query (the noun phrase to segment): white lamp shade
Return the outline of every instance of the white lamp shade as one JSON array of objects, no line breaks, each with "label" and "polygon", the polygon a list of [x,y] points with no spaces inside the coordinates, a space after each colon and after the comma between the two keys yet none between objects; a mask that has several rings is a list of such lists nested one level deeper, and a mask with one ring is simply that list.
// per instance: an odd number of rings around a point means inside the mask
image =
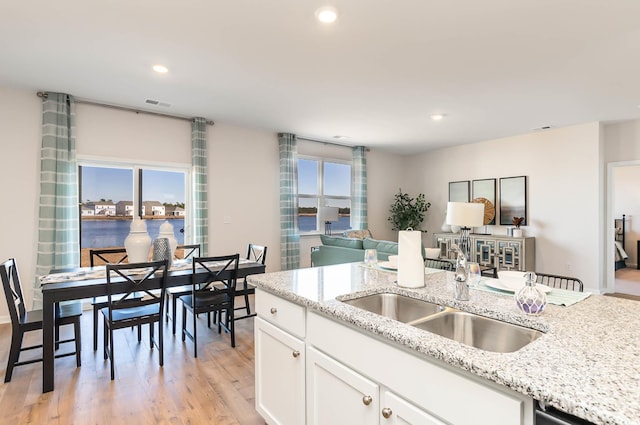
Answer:
[{"label": "white lamp shade", "polygon": [[320,217],[320,220],[324,222],[335,222],[339,220],[339,214],[338,216],[339,208],[337,207],[320,207],[319,213]]},{"label": "white lamp shade", "polygon": [[484,222],[484,204],[478,203],[448,202],[447,209],[446,224],[467,227],[476,227],[483,226]]}]

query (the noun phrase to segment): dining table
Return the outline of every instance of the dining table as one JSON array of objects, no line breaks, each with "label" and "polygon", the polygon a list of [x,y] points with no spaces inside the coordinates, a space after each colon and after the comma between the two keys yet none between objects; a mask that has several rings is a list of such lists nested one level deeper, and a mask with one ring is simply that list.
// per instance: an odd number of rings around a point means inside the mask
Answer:
[{"label": "dining table", "polygon": [[[95,297],[107,295],[107,285],[105,271],[105,266],[98,266],[73,269],[54,270],[48,275],[41,277],[41,287],[43,302],[43,357],[42,393],[54,391],[55,364],[54,359],[54,330],[55,318],[54,313],[56,304],[65,301],[88,299]],[[198,268],[193,272],[191,267],[178,263],[178,267],[173,267],[169,270],[166,282],[166,287],[173,287],[205,282],[209,274],[207,270]],[[264,273],[266,268],[264,264],[247,260],[240,260],[237,273],[237,279],[241,279],[249,275]],[[111,285],[115,292],[126,287],[127,283],[123,278],[112,279]],[[160,276],[153,276],[148,279],[150,289],[160,289],[162,280]],[[228,279],[230,271],[222,271],[218,278],[223,279]],[[215,271],[215,266],[210,270]]]}]

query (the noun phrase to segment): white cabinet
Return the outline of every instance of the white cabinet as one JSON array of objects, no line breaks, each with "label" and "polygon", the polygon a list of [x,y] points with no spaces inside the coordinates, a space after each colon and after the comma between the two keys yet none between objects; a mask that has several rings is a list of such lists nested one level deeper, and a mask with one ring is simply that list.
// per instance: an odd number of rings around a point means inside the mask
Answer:
[{"label": "white cabinet", "polygon": [[362,425],[370,425],[378,422],[379,406],[379,388],[377,384],[311,347],[307,350],[307,425],[333,425],[337,424]]},{"label": "white cabinet", "polygon": [[348,425],[369,424],[455,425],[480,424],[503,425],[534,425],[533,399],[423,355],[417,354],[384,340],[263,291],[256,289],[255,348],[256,384],[256,409],[269,425]]},{"label": "white cabinet", "polygon": [[255,347],[255,377],[256,409],[269,425],[303,425],[305,421],[305,358],[306,308],[261,290],[256,290],[256,311],[258,315],[254,321]]},{"label": "white cabinet", "polygon": [[392,392],[384,389],[381,393],[381,413],[383,420],[379,421],[381,425],[448,425],[437,419],[428,413],[403,399]]},{"label": "white cabinet", "polygon": [[357,425],[448,425],[432,416],[427,412],[408,402],[392,392],[312,347],[308,347],[307,352],[307,425],[336,425],[340,424]]}]

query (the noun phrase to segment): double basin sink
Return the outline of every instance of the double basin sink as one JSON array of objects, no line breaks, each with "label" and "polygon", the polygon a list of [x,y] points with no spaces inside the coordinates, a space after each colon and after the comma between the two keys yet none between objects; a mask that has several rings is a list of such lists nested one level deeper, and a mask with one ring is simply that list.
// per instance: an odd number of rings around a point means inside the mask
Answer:
[{"label": "double basin sink", "polygon": [[439,335],[476,348],[488,351],[503,353],[514,352],[525,346],[542,335],[540,331],[535,330],[470,313],[442,305],[391,293],[381,293],[343,301],[341,302]]}]

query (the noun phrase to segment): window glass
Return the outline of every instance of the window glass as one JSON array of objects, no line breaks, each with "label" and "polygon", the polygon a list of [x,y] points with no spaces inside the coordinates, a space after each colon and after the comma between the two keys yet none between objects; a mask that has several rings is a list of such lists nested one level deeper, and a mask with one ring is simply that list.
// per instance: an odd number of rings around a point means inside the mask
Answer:
[{"label": "window glass", "polygon": [[[89,266],[89,249],[94,248],[124,248],[124,240],[129,234],[132,217],[141,215],[146,221],[148,233],[153,240],[158,237],[160,226],[166,219],[172,224],[178,244],[184,244],[186,185],[186,172],[141,169],[133,166],[125,167],[82,165],[79,170],[80,180],[80,232],[81,266]],[[140,172],[140,185],[136,187],[134,176]]]},{"label": "window glass", "polygon": [[318,184],[318,171],[319,169],[317,160],[305,159],[299,159],[298,164],[298,193],[301,194],[318,195],[319,191]]},{"label": "window glass", "polygon": [[[301,233],[325,231],[326,230],[332,234],[341,232],[350,228],[351,184],[351,164],[326,160],[319,158],[299,158],[298,163],[298,189],[299,229]],[[320,207],[333,207],[338,208],[338,220],[330,222],[329,226],[325,226],[324,218],[319,216]]]}]

